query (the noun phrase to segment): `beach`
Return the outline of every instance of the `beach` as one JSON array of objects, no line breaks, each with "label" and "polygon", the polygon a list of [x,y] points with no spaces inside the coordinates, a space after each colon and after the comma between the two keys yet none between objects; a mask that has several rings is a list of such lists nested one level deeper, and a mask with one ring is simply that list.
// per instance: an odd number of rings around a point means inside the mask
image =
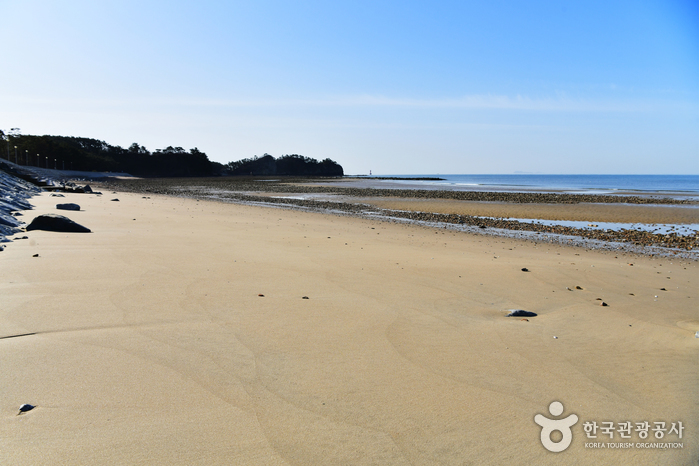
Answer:
[{"label": "beach", "polygon": [[[31,200],[35,210],[24,212],[25,222],[42,213],[55,213],[56,202],[76,202],[82,210],[65,214],[93,233],[20,232],[0,255],[0,347],[2,352],[0,458],[1,464],[575,464],[695,464],[699,455],[699,370],[697,356],[699,321],[697,260],[588,249],[538,241],[488,236],[379,219],[103,189],[103,195],[66,193],[60,200],[45,192]],[[570,446],[558,454],[544,448],[534,416],[556,417],[547,408],[556,400],[565,407],[562,416],[577,415]],[[625,423],[664,422],[665,431],[650,431],[645,439],[633,428],[626,439],[617,428]],[[582,425],[614,423],[613,437],[599,430],[589,439]],[[516,308],[538,314],[530,317],[505,317]],[[23,402],[37,407],[18,416]],[[686,211],[665,210],[663,215],[679,217]],[[632,447],[590,445],[630,443]],[[670,430],[682,424],[682,436]],[[665,449],[646,446],[666,442]]]}]

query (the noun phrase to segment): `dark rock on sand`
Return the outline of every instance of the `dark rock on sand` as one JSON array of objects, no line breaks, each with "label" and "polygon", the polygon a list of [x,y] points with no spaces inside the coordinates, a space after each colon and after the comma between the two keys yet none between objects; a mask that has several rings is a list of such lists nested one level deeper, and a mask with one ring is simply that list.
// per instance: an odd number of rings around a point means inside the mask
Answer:
[{"label": "dark rock on sand", "polygon": [[525,272],[529,272],[530,271],[526,268],[522,268],[521,271]]},{"label": "dark rock on sand", "polygon": [[512,310],[505,316],[510,317],[533,317],[537,316],[537,314],[533,312],[522,310]]},{"label": "dark rock on sand", "polygon": [[22,404],[19,408],[19,414],[30,411],[31,410],[35,408],[35,406],[30,404]]},{"label": "dark rock on sand", "polygon": [[81,207],[77,204],[73,203],[64,203],[62,204],[58,204],[57,203],[56,208],[60,210],[66,210],[79,211]]},{"label": "dark rock on sand", "polygon": [[35,218],[26,228],[27,231],[36,230],[40,230],[60,232],[68,232],[89,233],[91,230],[61,215],[48,214],[44,215],[41,215]]},{"label": "dark rock on sand", "polygon": [[115,199],[111,199],[111,201],[117,201],[118,203],[119,199],[117,198],[113,198]]},{"label": "dark rock on sand", "polygon": [[53,193],[49,196],[54,197],[66,197],[62,194],[56,193]]}]

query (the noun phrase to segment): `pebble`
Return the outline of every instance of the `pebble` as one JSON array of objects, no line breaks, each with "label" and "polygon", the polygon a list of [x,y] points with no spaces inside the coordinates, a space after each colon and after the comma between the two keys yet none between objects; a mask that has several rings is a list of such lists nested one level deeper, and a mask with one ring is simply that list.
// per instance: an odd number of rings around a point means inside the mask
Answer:
[{"label": "pebble", "polygon": [[258,294],[258,297],[264,297],[264,294]]},{"label": "pebble", "polygon": [[530,271],[526,268],[522,268],[521,271],[525,272],[529,272]]},{"label": "pebble", "polygon": [[19,408],[19,412],[18,414],[22,413],[27,412],[35,408],[35,406],[30,404],[22,404]]},{"label": "pebble", "polygon": [[533,317],[537,316],[537,314],[533,312],[522,310],[510,310],[510,312],[505,316],[510,317]]}]

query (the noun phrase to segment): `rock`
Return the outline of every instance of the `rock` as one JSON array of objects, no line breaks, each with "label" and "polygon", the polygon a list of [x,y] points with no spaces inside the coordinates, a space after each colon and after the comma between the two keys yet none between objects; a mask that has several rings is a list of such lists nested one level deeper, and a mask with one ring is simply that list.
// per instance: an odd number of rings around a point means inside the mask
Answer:
[{"label": "rock", "polygon": [[530,271],[526,268],[522,268],[521,271],[525,272],[529,272]]},{"label": "rock", "polygon": [[49,196],[54,197],[66,197],[62,194],[58,193],[53,193]]},{"label": "rock", "polygon": [[307,296],[303,296],[302,299],[309,299],[309,297]]},{"label": "rock", "polygon": [[39,256],[38,252],[37,254],[35,254],[31,257],[39,257]]},{"label": "rock", "polygon": [[583,288],[579,286],[576,286],[575,289],[578,290],[583,290]]},{"label": "rock", "polygon": [[667,291],[666,288],[660,288],[661,291]]},{"label": "rock", "polygon": [[94,193],[89,185],[82,186],[84,187],[76,186],[72,190],[76,193]]},{"label": "rock", "polygon": [[510,317],[532,317],[537,316],[537,314],[533,312],[522,310],[510,310],[510,312],[505,316]]},{"label": "rock", "polygon": [[34,405],[26,404],[22,404],[19,408],[19,414],[30,411],[31,410],[35,408],[35,406]]},{"label": "rock", "polygon": [[264,294],[258,294],[258,297],[264,297]]},{"label": "rock", "polygon": [[62,204],[57,204],[55,209],[64,210],[80,211],[80,207],[78,204],[72,203],[64,203]]},{"label": "rock", "polygon": [[89,233],[91,230],[61,215],[47,214],[45,215],[41,215],[35,218],[26,228],[27,231],[38,230],[61,232],[70,232]]},{"label": "rock", "polygon": [[117,201],[118,203],[119,199],[117,198],[113,198],[115,199],[111,199],[111,201]]},{"label": "rock", "polygon": [[605,302],[603,300],[600,304],[600,306],[601,306],[605,307],[609,305]]}]

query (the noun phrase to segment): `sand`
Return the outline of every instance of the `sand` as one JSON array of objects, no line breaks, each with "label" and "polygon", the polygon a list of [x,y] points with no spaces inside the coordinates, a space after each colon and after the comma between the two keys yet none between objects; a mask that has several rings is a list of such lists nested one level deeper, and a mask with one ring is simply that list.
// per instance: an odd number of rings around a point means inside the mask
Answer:
[{"label": "sand", "polygon": [[[698,263],[634,256],[312,213],[125,193],[97,195],[70,194],[58,199],[44,194],[31,201],[37,207],[23,218],[52,211],[57,202],[78,202],[83,211],[62,213],[94,231],[85,235],[31,231],[0,253],[0,417],[0,464],[695,464],[699,455],[699,338]],[[628,441],[597,432],[598,439],[585,439],[583,422],[683,422],[683,439],[674,434],[641,440],[634,431]],[[552,400],[564,403],[564,416],[578,415],[570,448],[557,454],[543,448],[534,415],[545,414]],[[684,447],[664,450],[589,448],[591,442],[678,442]],[[539,314],[526,320],[503,317],[508,309],[525,309]],[[22,403],[37,405],[36,409],[17,416]]]},{"label": "sand", "polygon": [[493,217],[554,220],[587,221],[623,223],[672,224],[699,224],[699,208],[695,206],[641,205],[633,204],[592,204],[588,203],[570,204],[541,204],[537,203],[517,204],[498,202],[473,202],[444,199],[398,199],[394,200],[375,199],[364,201],[369,204],[388,209],[418,211],[451,214]]}]

